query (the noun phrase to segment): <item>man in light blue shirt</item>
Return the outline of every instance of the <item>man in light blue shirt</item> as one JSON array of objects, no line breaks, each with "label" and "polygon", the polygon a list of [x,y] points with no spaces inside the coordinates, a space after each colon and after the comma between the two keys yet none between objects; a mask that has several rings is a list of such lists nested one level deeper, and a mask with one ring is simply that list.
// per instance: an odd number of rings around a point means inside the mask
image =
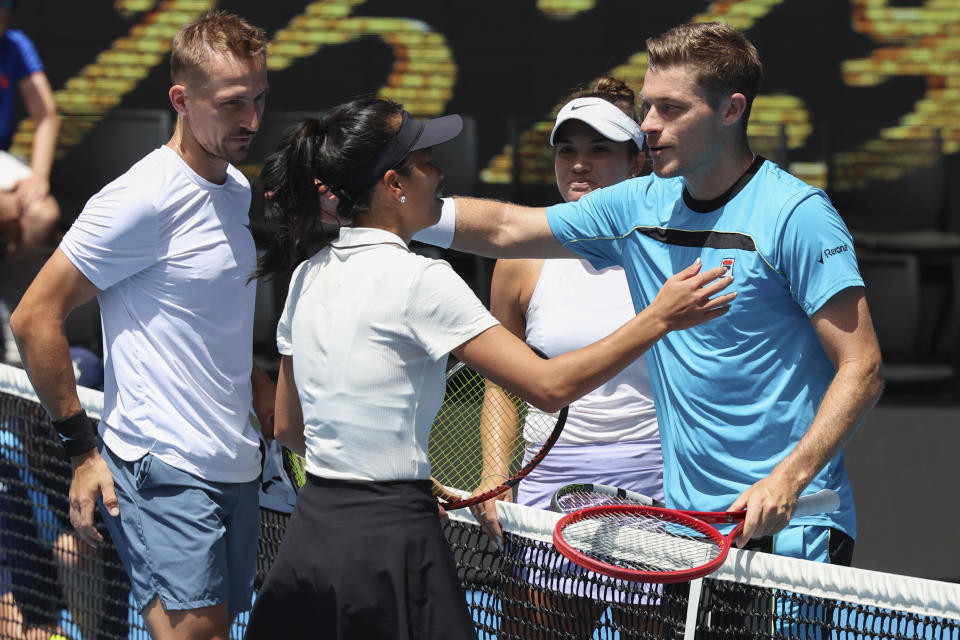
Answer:
[{"label": "man in light blue shirt", "polygon": [[[650,304],[665,279],[700,257],[705,268],[727,267],[738,295],[727,315],[693,329],[672,333],[647,352],[664,449],[664,489],[669,507],[699,510],[747,509],[748,515],[738,546],[769,535],[760,548],[785,555],[849,565],[856,531],[852,492],[844,469],[842,448],[881,393],[880,355],[848,231],[826,195],[751,152],[746,137],[747,119],[763,70],[755,47],[731,27],[714,23],[681,25],[648,42],[649,64],[641,95],[647,111],[642,125],[655,173],[591,193],[577,201],[539,210],[483,200],[458,199],[430,237],[417,238],[480,254],[502,257],[585,257],[597,268],[623,265],[637,311]],[[789,521],[799,495],[824,488],[839,491],[842,507],[836,512]]]}]

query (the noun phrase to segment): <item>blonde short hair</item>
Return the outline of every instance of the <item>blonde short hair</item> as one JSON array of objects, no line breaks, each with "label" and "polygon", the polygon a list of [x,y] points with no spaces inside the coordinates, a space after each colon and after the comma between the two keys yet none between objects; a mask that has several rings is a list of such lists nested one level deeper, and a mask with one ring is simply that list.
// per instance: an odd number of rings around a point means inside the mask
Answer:
[{"label": "blonde short hair", "polygon": [[251,25],[240,17],[221,10],[207,12],[195,20],[183,26],[173,39],[171,54],[171,79],[174,83],[182,81],[189,75],[197,73],[203,74],[211,54],[230,54],[239,59],[257,58],[265,63],[267,39],[264,30]]},{"label": "blonde short hair", "polygon": [[695,70],[698,85],[705,91],[711,103],[716,106],[724,96],[737,92],[746,97],[746,109],[742,121],[745,128],[753,100],[758,92],[763,73],[762,64],[756,48],[743,34],[726,24],[714,23],[690,23],[677,26],[658,37],[647,39],[648,70],[658,70],[673,66],[688,66]]}]

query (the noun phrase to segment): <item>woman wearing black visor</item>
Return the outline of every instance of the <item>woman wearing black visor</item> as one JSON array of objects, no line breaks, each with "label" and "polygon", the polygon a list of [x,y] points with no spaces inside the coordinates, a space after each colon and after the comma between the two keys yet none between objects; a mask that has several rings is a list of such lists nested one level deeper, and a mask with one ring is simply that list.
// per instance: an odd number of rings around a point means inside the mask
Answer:
[{"label": "woman wearing black visor", "polygon": [[[295,269],[278,329],[278,348],[283,357],[278,385],[275,434],[282,443],[305,456],[307,476],[277,558],[256,600],[246,638],[476,638],[448,545],[443,536],[431,484],[427,448],[430,427],[443,398],[445,362],[451,353],[500,385],[548,411],[557,410],[617,373],[669,330],[689,327],[724,313],[733,294],[716,295],[730,280],[715,280],[723,270],[700,273],[696,264],[668,280],[655,303],[604,340],[544,361],[495,320],[446,262],[420,256],[407,249],[413,235],[440,219],[442,172],[432,161],[430,148],[456,137],[462,125],[459,115],[419,122],[391,101],[364,97],[331,109],[321,121],[303,121],[266,162],[262,180],[281,231],[259,265],[260,278],[285,272],[302,255],[323,246]],[[337,217],[353,224],[332,231],[322,220],[320,182],[338,198]]]}]

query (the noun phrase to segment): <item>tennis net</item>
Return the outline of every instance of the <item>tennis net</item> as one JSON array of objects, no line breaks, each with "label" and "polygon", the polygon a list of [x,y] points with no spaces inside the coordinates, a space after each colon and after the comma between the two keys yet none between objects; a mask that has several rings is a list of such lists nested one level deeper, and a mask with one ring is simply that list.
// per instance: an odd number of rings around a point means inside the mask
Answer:
[{"label": "tennis net", "polygon": [[[571,567],[549,542],[558,515],[502,502],[498,506],[505,532],[502,548],[492,544],[468,512],[454,512],[446,529],[479,638],[517,639],[642,638],[698,639],[785,638],[860,640],[960,640],[960,585],[820,564],[733,549],[721,570],[699,582],[660,586],[619,581]],[[0,365],[0,639],[21,637],[22,624],[61,631],[68,638],[101,639],[149,638],[129,596],[129,584],[115,552],[109,544],[94,550],[79,544],[69,525],[67,492],[71,469],[52,426],[21,369]],[[262,508],[257,586],[279,547],[287,516]],[[90,416],[100,417],[102,395],[82,388],[81,399]],[[242,614],[231,631],[231,637],[242,638],[246,617]]]}]

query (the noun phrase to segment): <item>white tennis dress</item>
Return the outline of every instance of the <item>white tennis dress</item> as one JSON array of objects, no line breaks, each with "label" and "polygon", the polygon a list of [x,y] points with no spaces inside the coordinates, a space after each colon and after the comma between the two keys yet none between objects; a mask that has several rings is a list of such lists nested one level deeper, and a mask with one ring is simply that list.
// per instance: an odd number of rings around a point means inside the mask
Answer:
[{"label": "white tennis dress", "polygon": [[[570,405],[567,421],[557,444],[540,465],[520,483],[517,499],[519,503],[548,509],[552,493],[563,485],[575,482],[593,482],[626,488],[660,499],[662,495],[662,459],[656,415],[646,361],[642,356],[609,381]],[[528,305],[526,316],[526,340],[552,357],[585,346],[610,334],[635,315],[624,272],[619,266],[597,271],[583,259],[544,259],[543,268]],[[540,435],[525,429],[529,456],[539,450]]]},{"label": "white tennis dress", "polygon": [[[526,315],[526,341],[538,347],[551,357],[586,346],[608,335],[635,316],[624,272],[619,266],[597,271],[584,260],[578,259],[544,259],[543,269],[529,303]],[[558,442],[569,444],[634,441],[658,437],[658,428],[648,369],[644,358],[640,357],[611,380],[571,404],[566,424]]]}]

